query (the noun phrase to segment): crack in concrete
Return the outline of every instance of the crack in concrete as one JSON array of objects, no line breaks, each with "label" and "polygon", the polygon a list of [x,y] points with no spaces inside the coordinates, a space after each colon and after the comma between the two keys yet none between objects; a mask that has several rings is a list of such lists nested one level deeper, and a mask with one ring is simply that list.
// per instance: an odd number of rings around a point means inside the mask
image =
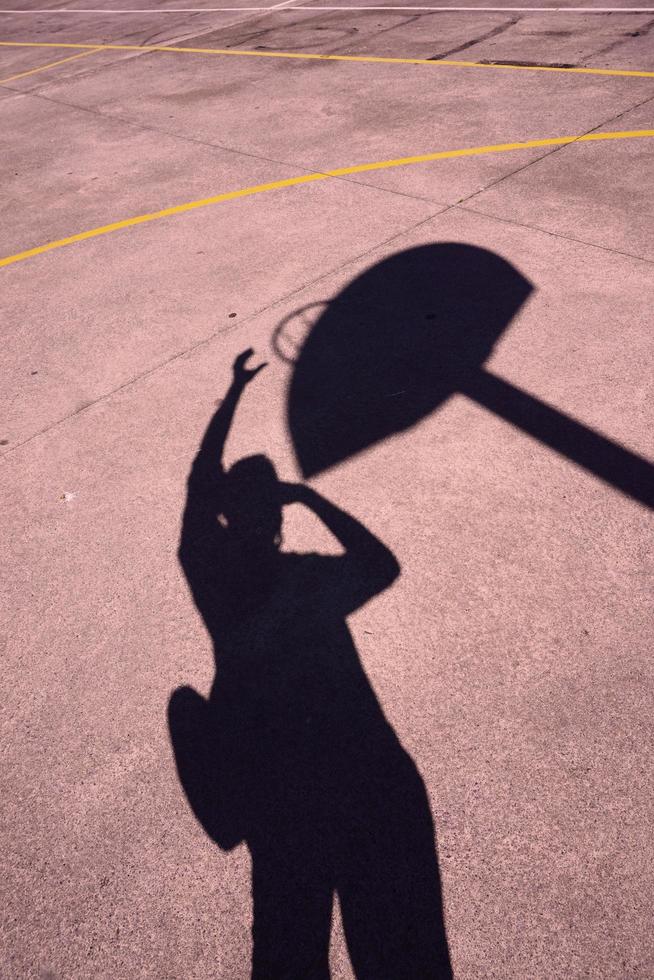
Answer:
[{"label": "crack in concrete", "polygon": [[521,18],[513,18],[499,25],[491,30],[468,41],[462,44],[433,56],[429,60],[435,61],[447,59],[453,55],[468,49],[478,43],[503,34],[518,22]]},{"label": "crack in concrete", "polygon": [[647,22],[635,31],[627,32],[623,33],[622,37],[603,48],[596,51],[586,59],[584,59],[584,65],[587,60],[593,60],[598,56],[606,54],[627,43],[627,39],[639,36],[647,36],[654,25],[654,19]]},{"label": "crack in concrete", "polygon": [[[299,24],[306,30],[312,31],[328,30],[329,28],[313,24],[313,21],[328,19],[323,16],[309,20],[309,19],[286,24],[282,28],[278,26],[268,27],[241,35],[220,46],[227,50],[238,49],[240,45],[246,44],[250,45],[252,41],[259,41],[269,35],[278,33],[281,29],[285,31]],[[252,50],[268,50],[272,51],[283,50],[293,51],[297,50],[297,46],[292,44],[286,44],[280,49],[276,44],[268,45],[257,44]],[[325,47],[324,40],[312,42],[305,40],[302,44],[301,50]],[[344,35],[351,35],[358,34],[358,28],[344,28],[339,26],[338,30]],[[220,33],[220,28],[215,33]]]},{"label": "crack in concrete", "polygon": [[501,61],[486,59],[480,59],[478,64],[491,66],[496,65],[503,65],[526,68],[530,67],[570,69],[580,67],[575,63],[570,63],[535,61],[512,59],[504,59]]}]

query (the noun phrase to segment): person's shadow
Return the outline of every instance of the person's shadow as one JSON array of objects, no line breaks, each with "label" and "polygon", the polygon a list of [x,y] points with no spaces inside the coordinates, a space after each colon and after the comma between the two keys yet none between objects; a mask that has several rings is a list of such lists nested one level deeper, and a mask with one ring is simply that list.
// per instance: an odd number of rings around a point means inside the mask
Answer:
[{"label": "person's shadow", "polygon": [[[452,976],[443,918],[439,874],[430,807],[422,778],[386,718],[360,662],[345,618],[395,581],[401,569],[391,551],[358,521],[306,486],[280,483],[272,463],[263,455],[238,460],[226,473],[221,459],[239,395],[261,368],[248,369],[249,350],[235,359],[233,384],[208,427],[190,473],[179,551],[181,565],[215,648],[216,678],[208,701],[187,686],[174,692],[169,702],[169,726],[179,777],[194,813],[210,837],[226,851],[245,841],[252,856],[254,914],[252,972],[254,978],[327,978],[332,905],[337,894],[354,975],[367,980],[445,980]],[[342,545],[341,556],[285,553],[280,549],[283,506],[298,503],[310,508]]]}]

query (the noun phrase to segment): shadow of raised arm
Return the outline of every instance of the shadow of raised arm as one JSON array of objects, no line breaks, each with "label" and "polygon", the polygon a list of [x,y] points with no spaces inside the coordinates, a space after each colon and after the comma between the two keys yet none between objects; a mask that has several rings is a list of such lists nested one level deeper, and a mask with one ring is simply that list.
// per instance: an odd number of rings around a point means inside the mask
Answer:
[{"label": "shadow of raised arm", "polygon": [[[400,566],[390,549],[356,519],[329,501],[312,488],[305,485],[283,484],[282,491],[285,503],[302,503],[314,513],[344,548],[344,554],[323,560],[323,573],[325,586],[340,615],[349,614],[392,585],[400,573]],[[330,573],[325,575],[326,568],[332,569]]]}]

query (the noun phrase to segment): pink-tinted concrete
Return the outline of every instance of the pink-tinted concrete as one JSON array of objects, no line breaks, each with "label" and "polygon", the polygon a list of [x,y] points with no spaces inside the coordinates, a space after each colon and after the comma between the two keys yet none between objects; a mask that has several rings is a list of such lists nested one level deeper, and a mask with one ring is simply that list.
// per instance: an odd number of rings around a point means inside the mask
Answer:
[{"label": "pink-tinted concrete", "polygon": [[[251,970],[251,860],[245,845],[221,851],[196,822],[178,780],[165,718],[170,694],[185,684],[208,696],[214,677],[213,648],[176,557],[189,469],[208,421],[229,386],[233,358],[248,346],[270,362],[245,390],[227,447],[227,463],[263,451],[288,482],[301,479],[286,418],[291,367],[274,352],[274,330],[288,317],[292,342],[357,276],[394,253],[421,245],[453,241],[498,253],[534,286],[530,297],[504,331],[485,366],[498,376],[632,452],[651,459],[652,153],[649,141],[624,141],[437,162],[271,191],[77,244],[0,270],[3,338],[2,471],[5,563],[3,693],[1,975],[10,978],[243,978]],[[652,585],[651,512],[465,396],[454,394],[420,422],[315,477],[313,487],[359,520],[394,553],[400,578],[349,618],[360,660],[384,713],[425,781],[436,831],[446,925],[455,978],[648,978],[652,976]],[[586,132],[653,128],[654,80],[366,63],[354,64],[105,52],[0,86],[3,143],[0,242],[3,256],[112,221],[233,189],[338,166],[445,149]],[[0,16],[0,39],[135,43],[181,40],[187,45],[429,57],[462,49],[450,57],[653,68],[652,20],[645,15],[286,12]],[[286,507],[285,551],[336,553],[336,543],[308,508]],[[56,50],[0,48],[0,78],[56,60]],[[334,979],[353,977],[337,907],[329,956]]]}]

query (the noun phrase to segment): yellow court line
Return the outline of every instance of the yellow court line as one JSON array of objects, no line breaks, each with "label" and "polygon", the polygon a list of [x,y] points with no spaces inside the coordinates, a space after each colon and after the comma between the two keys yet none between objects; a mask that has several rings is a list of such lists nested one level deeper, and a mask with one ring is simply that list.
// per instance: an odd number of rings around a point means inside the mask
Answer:
[{"label": "yellow court line", "polygon": [[91,50],[86,50],[71,56],[52,62],[40,66],[14,75],[0,80],[0,84],[5,84],[27,76],[32,75],[77,59],[82,58],[95,53],[99,49],[94,46]]},{"label": "yellow court line", "polygon": [[[350,62],[360,62],[476,68],[550,72],[612,76],[654,78],[654,71],[576,67],[569,68],[539,65],[518,65],[498,63],[488,64],[470,61],[441,60],[355,55],[337,55],[295,52],[261,51],[189,47],[157,45],[128,45],[107,44],[91,46],[95,49],[102,50],[185,53],[227,56],[293,59]],[[60,42],[14,42],[0,41],[0,46],[19,47],[42,47],[87,48],[92,45]]]},{"label": "yellow court line", "polygon": [[159,211],[128,218],[69,236],[0,259],[0,267],[7,266],[65,246],[77,243],[123,229],[220,203],[265,192],[332,178],[373,171],[446,159],[576,143],[633,138],[654,137],[654,129],[648,130],[622,131],[584,134],[580,136],[557,137],[444,151],[345,167],[324,172],[311,173],[264,184],[260,184],[173,206]]}]

